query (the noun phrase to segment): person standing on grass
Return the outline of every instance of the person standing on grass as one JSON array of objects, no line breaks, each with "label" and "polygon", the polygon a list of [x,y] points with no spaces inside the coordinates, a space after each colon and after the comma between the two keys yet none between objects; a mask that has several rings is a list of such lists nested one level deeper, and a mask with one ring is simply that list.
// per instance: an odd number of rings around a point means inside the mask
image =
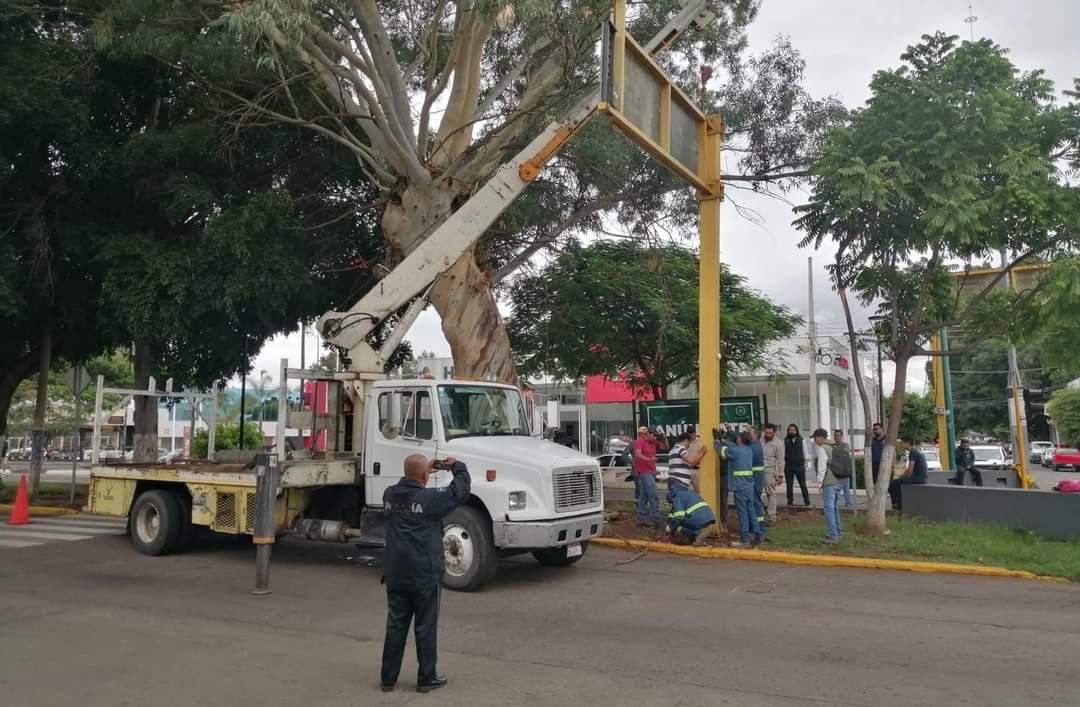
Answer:
[{"label": "person standing on grass", "polygon": [[833,460],[834,446],[829,440],[827,431],[819,427],[813,434],[813,441],[815,445],[815,456],[814,461],[817,473],[820,480],[827,534],[824,542],[831,544],[839,543],[842,538],[842,528],[839,507],[840,498],[843,487],[843,479],[835,476],[833,472],[834,464]]},{"label": "person standing on grass", "polygon": [[843,432],[838,429],[833,431],[833,443],[834,457],[836,457],[842,452],[849,468],[847,477],[841,477],[844,481],[842,492],[844,499],[844,507],[849,510],[854,508],[853,495],[854,476],[850,473],[851,457],[851,451],[849,446],[844,440]]},{"label": "person standing on grass", "polygon": [[696,433],[690,428],[680,434],[675,444],[671,448],[668,454],[668,462],[669,484],[671,479],[676,479],[688,488],[697,490],[698,486],[699,465],[707,451],[699,445],[695,446]]},{"label": "person standing on grass", "polygon": [[786,451],[784,442],[777,435],[777,425],[769,423],[764,426],[764,440],[762,444],[764,456],[764,488],[766,499],[766,512],[769,523],[776,522],[778,497],[776,491],[776,487],[784,482],[785,464],[785,457]]},{"label": "person standing on grass", "polygon": [[789,507],[793,505],[794,493],[794,481],[797,480],[801,490],[804,504],[808,508],[811,504],[806,479],[806,455],[805,444],[797,425],[791,423],[787,429],[787,435],[784,440],[785,451],[784,462],[784,472],[786,487],[787,503]]},{"label": "person standing on grass", "polygon": [[637,520],[639,527],[649,525],[658,530],[663,527],[660,513],[658,492],[656,482],[656,436],[648,427],[640,427],[638,439],[634,442],[633,463],[633,473],[638,487]]},{"label": "person standing on grass", "polygon": [[928,476],[927,463],[924,455],[915,445],[915,439],[910,436],[903,436],[901,440],[901,445],[908,454],[908,462],[904,473],[898,478],[892,480],[889,485],[889,493],[894,510],[902,510],[902,488],[906,485],[919,485],[927,483]]},{"label": "person standing on grass", "polygon": [[762,525],[766,523],[765,508],[762,498],[764,491],[765,481],[764,450],[756,427],[751,426],[747,429],[751,437],[750,447],[752,455],[752,467],[754,486],[754,506],[758,523]]},{"label": "person standing on grass", "polygon": [[872,465],[872,477],[875,484],[878,478],[883,451],[885,445],[884,430],[881,422],[875,422],[872,426],[871,457]]},{"label": "person standing on grass", "polygon": [[732,433],[722,441],[718,430],[713,430],[714,438],[714,447],[721,459],[728,461],[737,514],[740,526],[740,540],[731,544],[735,548],[745,548],[750,546],[752,540],[755,545],[760,545],[764,539],[764,529],[757,519],[757,513],[754,500],[753,455],[751,449],[753,439],[749,430],[738,434]]}]

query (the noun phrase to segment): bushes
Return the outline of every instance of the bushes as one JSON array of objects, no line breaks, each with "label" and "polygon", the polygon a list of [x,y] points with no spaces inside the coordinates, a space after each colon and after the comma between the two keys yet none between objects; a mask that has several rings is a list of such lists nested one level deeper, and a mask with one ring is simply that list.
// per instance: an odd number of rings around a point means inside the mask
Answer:
[{"label": "bushes", "polygon": [[[240,427],[238,423],[220,422],[216,426],[215,445],[215,450],[222,450],[239,448]],[[244,428],[244,449],[257,449],[263,446],[263,437],[258,424],[248,421]],[[204,429],[196,432],[191,441],[191,458],[206,459],[208,450],[208,432]]]}]

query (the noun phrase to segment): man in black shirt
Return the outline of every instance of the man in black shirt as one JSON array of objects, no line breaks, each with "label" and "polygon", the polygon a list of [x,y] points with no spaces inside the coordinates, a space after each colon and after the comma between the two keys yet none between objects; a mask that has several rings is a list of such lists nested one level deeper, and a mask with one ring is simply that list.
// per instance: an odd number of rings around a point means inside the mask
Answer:
[{"label": "man in black shirt", "polygon": [[[437,673],[437,628],[440,598],[440,585],[445,568],[442,519],[467,499],[470,493],[471,481],[465,465],[451,458],[441,462],[431,461],[417,453],[406,458],[404,464],[404,478],[384,492],[386,543],[383,562],[388,604],[388,615],[381,670],[381,687],[384,692],[392,691],[398,678],[410,623],[415,619],[415,636],[419,666],[417,689],[422,694],[444,686],[448,680]],[[453,481],[445,488],[426,488],[430,475],[437,468],[448,468],[453,474]]]},{"label": "man in black shirt", "polygon": [[927,463],[924,455],[914,444],[914,439],[910,436],[901,437],[901,445],[908,453],[908,463],[905,472],[898,478],[891,481],[889,485],[889,492],[894,510],[901,510],[901,494],[903,485],[927,484]]},{"label": "man in black shirt", "polygon": [[872,458],[872,480],[876,483],[879,473],[880,464],[885,443],[883,425],[879,422],[875,422],[872,426],[871,454]]}]

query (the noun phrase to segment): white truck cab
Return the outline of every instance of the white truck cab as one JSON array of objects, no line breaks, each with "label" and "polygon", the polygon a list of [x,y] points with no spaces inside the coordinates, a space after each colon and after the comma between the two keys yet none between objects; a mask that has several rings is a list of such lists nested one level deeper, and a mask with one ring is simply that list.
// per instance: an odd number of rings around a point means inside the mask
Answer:
[{"label": "white truck cab", "polygon": [[[454,458],[466,464],[473,482],[470,500],[446,519],[444,540],[448,587],[467,590],[482,585],[494,574],[498,557],[532,551],[542,563],[563,566],[575,563],[603,527],[603,492],[599,466],[593,458],[533,435],[520,391],[512,386],[485,382],[422,379],[377,381],[370,386],[366,403],[362,463],[365,514],[381,514],[384,491],[402,478],[405,457],[419,453],[431,459]],[[432,478],[431,485],[444,486],[450,483],[450,471],[438,471]],[[362,526],[374,529],[378,524],[366,520]]]}]

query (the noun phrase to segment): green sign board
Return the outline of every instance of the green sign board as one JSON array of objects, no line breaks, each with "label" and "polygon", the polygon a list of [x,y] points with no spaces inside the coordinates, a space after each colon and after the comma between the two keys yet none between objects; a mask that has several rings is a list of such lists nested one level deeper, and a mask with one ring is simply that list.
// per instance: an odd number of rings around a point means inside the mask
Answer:
[{"label": "green sign board", "polygon": [[[640,424],[661,429],[667,437],[672,438],[685,431],[688,427],[697,431],[699,416],[699,404],[697,399],[646,401],[639,403],[639,416]],[[721,422],[741,429],[753,425],[759,428],[766,422],[766,409],[764,403],[764,396],[721,397]]]}]

